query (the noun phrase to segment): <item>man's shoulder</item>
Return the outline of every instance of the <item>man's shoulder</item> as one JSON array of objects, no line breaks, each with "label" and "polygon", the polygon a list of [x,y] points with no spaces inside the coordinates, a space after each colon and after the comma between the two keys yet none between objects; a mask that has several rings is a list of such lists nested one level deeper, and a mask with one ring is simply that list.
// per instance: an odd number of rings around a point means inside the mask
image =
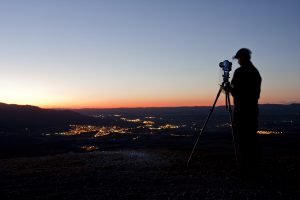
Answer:
[{"label": "man's shoulder", "polygon": [[237,70],[240,72],[244,72],[247,73],[252,72],[259,73],[258,69],[251,63],[249,63],[236,69]]},{"label": "man's shoulder", "polygon": [[234,71],[234,75],[237,76],[244,73],[245,69],[244,71],[243,67],[239,66],[241,67],[239,67]]},{"label": "man's shoulder", "polygon": [[241,66],[239,67],[236,69],[235,68],[235,73],[238,73],[244,70],[242,68]]},{"label": "man's shoulder", "polygon": [[235,78],[242,77],[247,79],[248,78],[253,77],[251,78],[256,77],[261,79],[260,74],[257,68],[253,65],[249,66],[241,66],[237,68],[234,72],[234,76]]}]

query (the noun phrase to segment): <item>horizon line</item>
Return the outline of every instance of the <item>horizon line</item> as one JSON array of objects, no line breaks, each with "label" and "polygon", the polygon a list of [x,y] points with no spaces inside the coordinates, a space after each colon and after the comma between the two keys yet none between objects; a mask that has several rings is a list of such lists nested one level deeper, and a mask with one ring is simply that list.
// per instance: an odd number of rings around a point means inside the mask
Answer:
[{"label": "horizon line", "polygon": [[[12,105],[27,106],[33,106],[38,107],[43,109],[47,109],[66,110],[71,110],[90,109],[135,109],[154,108],[172,108],[187,107],[185,108],[192,107],[212,107],[212,105],[185,105],[167,106],[140,106],[118,107],[53,107],[34,105],[30,104],[26,104],[8,103],[0,102],[0,104]],[[287,105],[300,104],[300,102],[296,102],[274,103],[267,102],[269,103],[258,103],[258,105]],[[216,105],[216,107],[227,106],[224,104],[218,104],[220,105]],[[234,107],[234,103],[230,106]]]},{"label": "horizon line", "polygon": [[[187,107],[185,108],[198,107],[212,107],[212,105],[180,105],[176,106],[145,106],[127,107],[86,107],[74,108],[60,107],[62,108],[54,107],[41,107],[39,108],[50,109],[64,109],[73,110],[90,109],[139,109],[156,108],[178,108],[183,107],[181,108]],[[260,103],[257,105],[287,105],[300,104],[300,102],[292,102],[288,103]],[[214,107],[219,107],[226,106],[225,104],[219,104],[221,105],[217,105]],[[233,107],[234,107],[234,104],[230,105]]]}]

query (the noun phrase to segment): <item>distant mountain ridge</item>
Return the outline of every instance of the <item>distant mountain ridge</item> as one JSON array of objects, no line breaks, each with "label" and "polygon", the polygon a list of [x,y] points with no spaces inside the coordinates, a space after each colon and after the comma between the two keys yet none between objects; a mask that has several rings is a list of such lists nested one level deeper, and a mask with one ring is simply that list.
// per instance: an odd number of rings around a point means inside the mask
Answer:
[{"label": "distant mountain ridge", "polygon": [[62,110],[46,109],[40,108],[36,106],[11,104],[0,103],[0,130],[15,130],[32,129],[36,129],[63,126],[67,126],[71,124],[93,123],[95,120],[94,118],[69,110]]},{"label": "distant mountain ridge", "polygon": [[[209,110],[210,110],[211,106],[181,106],[177,107],[148,107],[126,108],[90,108],[76,109],[72,109],[72,110],[82,114],[89,115],[100,114],[98,113],[107,114],[147,114],[149,115],[166,113],[178,114],[178,115],[190,113],[191,114],[196,114],[200,112],[203,114],[208,114]],[[293,104],[259,104],[260,114],[274,114],[278,115],[285,114],[295,114],[300,113],[300,103],[295,103]],[[227,114],[225,106],[217,106],[214,112]]]},{"label": "distant mountain ridge", "polygon": [[[88,124],[107,125],[111,125],[115,123],[112,119],[97,119],[88,115],[103,114],[108,115],[119,114],[123,114],[135,116],[142,115],[153,116],[174,115],[178,116],[191,115],[201,115],[206,116],[208,113],[211,106],[178,107],[166,107],[132,108],[95,109],[76,109],[72,110],[54,109],[44,109],[36,106],[11,104],[0,103],[0,131],[15,131],[28,129],[33,130],[63,127],[67,127],[71,124]],[[288,105],[280,104],[260,104],[260,115],[276,116],[287,115],[297,115],[299,118],[300,112],[300,104],[292,104]],[[224,106],[218,106],[215,110],[215,114],[222,114],[226,115],[228,114]]]}]

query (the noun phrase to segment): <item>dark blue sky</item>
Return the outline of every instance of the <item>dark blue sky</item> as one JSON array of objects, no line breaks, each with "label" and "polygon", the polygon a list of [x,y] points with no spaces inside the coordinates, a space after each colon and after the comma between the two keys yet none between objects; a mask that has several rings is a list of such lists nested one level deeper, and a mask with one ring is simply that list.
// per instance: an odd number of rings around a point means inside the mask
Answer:
[{"label": "dark blue sky", "polygon": [[[300,102],[300,67],[300,33],[299,18],[300,1],[283,0],[249,1],[232,1],[146,0],[109,0],[105,1],[87,0],[1,0],[0,5],[0,33],[1,101],[9,103],[32,104],[49,107],[101,107],[146,106],[205,105],[211,104],[217,90],[220,73],[218,63],[225,59],[230,59],[239,48],[248,46],[253,52],[253,62],[260,71],[263,79],[261,103],[281,103]],[[234,70],[239,65],[234,62]]]}]

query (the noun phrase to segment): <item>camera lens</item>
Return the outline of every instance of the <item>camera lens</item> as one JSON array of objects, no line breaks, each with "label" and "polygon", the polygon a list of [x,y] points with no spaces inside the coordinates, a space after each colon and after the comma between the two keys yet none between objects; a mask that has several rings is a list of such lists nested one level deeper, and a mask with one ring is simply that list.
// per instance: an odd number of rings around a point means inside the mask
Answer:
[{"label": "camera lens", "polygon": [[224,63],[222,62],[220,62],[219,65],[220,68],[223,68],[224,67]]}]

